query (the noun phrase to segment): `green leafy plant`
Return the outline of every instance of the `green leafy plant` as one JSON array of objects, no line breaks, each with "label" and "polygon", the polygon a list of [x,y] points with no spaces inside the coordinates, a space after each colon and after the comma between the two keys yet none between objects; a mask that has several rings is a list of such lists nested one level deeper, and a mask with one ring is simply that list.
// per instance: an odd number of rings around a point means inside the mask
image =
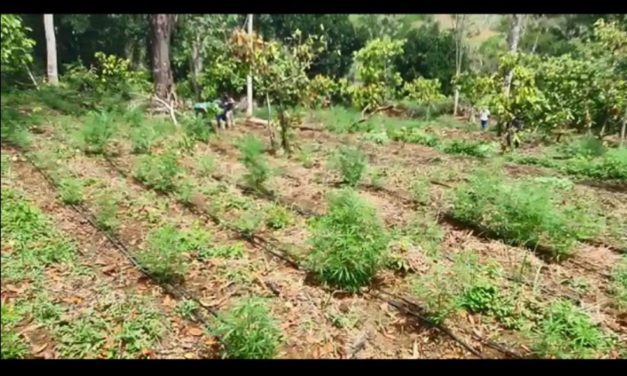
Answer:
[{"label": "green leafy plant", "polygon": [[153,128],[147,125],[141,125],[132,128],[130,138],[131,138],[132,152],[136,154],[144,154],[149,152],[151,148],[154,143],[156,136],[155,132]]},{"label": "green leafy plant", "polygon": [[61,180],[59,186],[60,193],[61,199],[65,204],[72,205],[80,204],[83,200],[83,186],[80,180],[73,178],[67,178]]},{"label": "green leafy plant", "polygon": [[343,190],[330,196],[328,213],[314,222],[312,235],[310,240],[313,246],[313,250],[309,255],[308,263],[321,280],[353,292],[371,282],[385,258],[388,240],[388,235],[378,219],[374,209],[366,205],[354,191],[348,190]]},{"label": "green leafy plant", "polygon": [[538,355],[542,356],[562,358],[593,358],[604,354],[611,346],[611,341],[598,326],[591,322],[590,318],[576,307],[570,301],[560,300],[551,305],[547,310],[538,328],[534,349]]},{"label": "green leafy plant", "polygon": [[[187,117],[183,123],[183,127],[186,135],[190,138],[196,141],[204,142],[208,142],[210,138],[212,130],[211,124],[206,117],[202,116]],[[209,119],[213,119],[213,115],[209,115]],[[214,108],[209,108],[212,110]]]},{"label": "green leafy plant", "polygon": [[533,248],[543,246],[550,249],[555,257],[559,259],[567,256],[571,253],[577,239],[588,238],[600,230],[597,222],[587,214],[587,210],[572,203],[565,203],[564,198],[546,185],[531,181],[507,182],[492,172],[485,171],[473,176],[469,183],[456,188],[452,214],[461,220],[487,229],[497,236],[515,245],[523,245]]},{"label": "green leafy plant", "polygon": [[16,331],[16,325],[23,319],[13,305],[9,304],[2,304],[1,311],[1,322],[2,326],[1,345],[1,359],[20,359],[25,358],[28,354],[28,349],[25,342]]},{"label": "green leafy plant", "polygon": [[282,206],[276,204],[272,204],[269,208],[266,213],[266,223],[269,228],[277,230],[284,228],[291,224],[293,222],[293,218],[288,210]]},{"label": "green leafy plant", "polygon": [[107,144],[115,132],[115,126],[113,120],[113,116],[107,112],[99,112],[97,113],[90,113],[84,125],[79,132],[83,151],[87,153],[100,154],[104,154]]},{"label": "green leafy plant", "polygon": [[185,319],[189,320],[193,320],[198,311],[200,307],[196,301],[192,300],[185,299],[177,304],[176,310],[179,315]]},{"label": "green leafy plant", "polygon": [[272,358],[276,355],[281,339],[281,333],[272,319],[269,311],[264,302],[258,299],[251,298],[239,302],[228,312],[221,315],[214,332],[221,338],[224,345],[224,351],[223,355],[225,358],[246,359],[268,359]]},{"label": "green leafy plant", "polygon": [[415,201],[419,203],[424,205],[429,203],[430,195],[430,181],[425,177],[418,177],[412,182],[411,189],[411,193]]},{"label": "green leafy plant", "polygon": [[270,177],[270,169],[262,155],[264,151],[263,143],[253,136],[249,135],[240,140],[238,147],[241,153],[240,160],[247,169],[248,173],[243,176],[247,184],[251,188],[261,192],[266,191],[262,184]]},{"label": "green leafy plant", "polygon": [[233,224],[236,229],[245,237],[252,237],[258,230],[261,226],[263,222],[263,218],[261,214],[256,210],[246,210],[235,220]]},{"label": "green leafy plant", "polygon": [[182,202],[186,206],[193,206],[192,200],[195,192],[195,187],[192,180],[186,179],[179,183],[176,189],[176,193],[178,201]]},{"label": "green leafy plant", "polygon": [[96,223],[102,228],[107,231],[115,231],[119,224],[117,217],[118,203],[118,199],[115,194],[108,192],[102,192],[97,198],[95,215]]},{"label": "green leafy plant", "polygon": [[215,169],[215,156],[207,154],[202,154],[204,155],[199,155],[197,162],[198,169],[201,176],[206,177],[210,177]]},{"label": "green leafy plant", "polygon": [[159,155],[149,155],[143,156],[138,162],[134,171],[134,176],[140,181],[161,192],[167,193],[175,189],[176,185],[175,181],[183,171],[179,164],[175,155],[171,152],[166,152]]},{"label": "green leafy plant", "polygon": [[243,257],[245,252],[245,246],[241,243],[235,243],[233,244],[217,245],[213,247],[209,247],[203,250],[198,256],[202,259],[207,260],[214,257],[230,259],[235,259]]},{"label": "green leafy plant", "polygon": [[475,143],[462,140],[455,140],[451,142],[443,145],[442,149],[445,153],[456,154],[461,154],[473,156],[481,158],[485,158],[491,154],[495,151],[494,145],[486,143]]},{"label": "green leafy plant", "polygon": [[342,147],[334,156],[332,163],[334,167],[338,169],[344,180],[344,182],[350,186],[355,186],[358,184],[366,170],[367,166],[366,156],[358,149],[353,147]]},{"label": "green leafy plant", "polygon": [[156,277],[163,281],[169,282],[182,279],[187,267],[185,255],[182,253],[188,251],[185,246],[177,229],[171,225],[167,225],[151,231],[147,237],[147,247],[138,254],[138,259],[140,264]]}]

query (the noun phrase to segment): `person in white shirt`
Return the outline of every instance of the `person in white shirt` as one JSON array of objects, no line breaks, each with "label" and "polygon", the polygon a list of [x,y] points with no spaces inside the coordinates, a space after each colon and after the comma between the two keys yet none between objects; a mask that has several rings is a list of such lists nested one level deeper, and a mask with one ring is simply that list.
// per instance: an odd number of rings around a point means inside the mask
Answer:
[{"label": "person in white shirt", "polygon": [[489,120],[490,113],[488,109],[487,111],[487,108],[484,108],[480,113],[480,117],[481,129],[483,130],[487,129]]}]

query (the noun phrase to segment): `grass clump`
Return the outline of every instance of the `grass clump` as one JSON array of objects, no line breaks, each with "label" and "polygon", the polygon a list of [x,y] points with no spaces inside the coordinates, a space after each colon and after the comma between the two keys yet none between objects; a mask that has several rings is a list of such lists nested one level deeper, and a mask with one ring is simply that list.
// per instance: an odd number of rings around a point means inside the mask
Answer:
[{"label": "grass clump", "polygon": [[539,325],[534,347],[534,351],[541,356],[555,358],[598,358],[611,348],[612,342],[598,326],[594,324],[588,316],[568,301],[560,300],[551,305],[545,313]]},{"label": "grass clump", "polygon": [[170,282],[182,279],[187,267],[185,256],[183,252],[187,251],[185,243],[181,241],[181,237],[177,229],[171,225],[167,225],[151,231],[147,237],[148,247],[138,254],[138,259],[141,265],[157,278],[165,282]]},{"label": "grass clump", "polygon": [[22,319],[19,313],[15,309],[13,305],[3,303],[1,309],[1,353],[0,359],[23,359],[29,354],[28,349],[26,344],[22,337],[16,332],[16,327]]},{"label": "grass clump", "polygon": [[238,147],[241,153],[240,160],[244,165],[248,172],[244,176],[247,185],[251,188],[257,191],[264,192],[265,188],[263,186],[264,182],[270,177],[270,169],[262,155],[264,151],[264,146],[262,142],[252,135],[248,135],[238,142]]},{"label": "grass clump", "polygon": [[532,248],[543,247],[550,250],[553,256],[558,259],[565,257],[571,254],[577,240],[592,236],[600,229],[585,209],[571,203],[565,203],[565,197],[546,184],[530,181],[515,181],[509,182],[491,172],[482,171],[471,177],[470,182],[455,189],[453,215],[459,220],[482,228],[514,245],[522,245]]},{"label": "grass clump", "polygon": [[147,155],[142,157],[138,162],[134,171],[134,176],[141,182],[158,191],[165,193],[173,191],[176,187],[176,180],[183,171],[179,164],[175,155],[171,152],[167,152],[159,155]]},{"label": "grass clump", "polygon": [[223,352],[223,358],[246,359],[270,359],[276,356],[281,338],[281,334],[276,324],[271,318],[271,313],[261,299],[250,298],[239,302],[230,310],[226,313],[221,315],[215,330],[216,335],[220,337],[224,345]]},{"label": "grass clump", "polygon": [[277,204],[272,204],[269,208],[266,213],[266,225],[270,228],[276,230],[284,228],[290,225],[293,221],[292,216],[288,210],[282,206]]},{"label": "grass clump", "polygon": [[185,299],[177,304],[176,308],[176,312],[183,318],[189,320],[194,320],[195,315],[198,313],[200,307],[196,301],[192,300]]},{"label": "grass clump", "polygon": [[332,164],[340,173],[343,178],[344,183],[350,186],[355,186],[359,183],[367,168],[367,162],[366,157],[358,148],[352,147],[343,147],[333,156]]},{"label": "grass clump", "polygon": [[375,210],[364,203],[353,190],[343,190],[330,197],[328,213],[320,218],[314,223],[312,236],[310,240],[313,246],[313,250],[309,256],[309,263],[312,269],[322,281],[350,291],[356,291],[360,288],[369,284],[385,260],[388,241],[389,237],[376,214]]}]

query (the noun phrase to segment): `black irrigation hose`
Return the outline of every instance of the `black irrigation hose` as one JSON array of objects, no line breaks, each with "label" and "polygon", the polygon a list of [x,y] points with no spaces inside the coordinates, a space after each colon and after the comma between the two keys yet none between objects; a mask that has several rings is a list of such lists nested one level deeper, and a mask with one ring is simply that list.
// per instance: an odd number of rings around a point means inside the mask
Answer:
[{"label": "black irrigation hose", "polygon": [[[284,261],[296,269],[305,270],[299,262],[288,256],[289,252],[281,247],[278,241],[274,240],[269,240],[257,235],[252,235],[244,234],[239,230],[225,223],[217,216],[211,213],[197,209],[195,206],[187,207],[192,213],[206,218],[218,225],[236,234],[254,246],[258,246],[263,250]],[[480,358],[484,358],[484,356],[446,328],[429,320],[423,315],[408,308],[399,307],[399,302],[378,296],[379,298],[407,315],[417,318],[442,332],[461,345],[461,346]],[[152,190],[163,195],[168,196],[166,193],[158,192],[144,183],[131,176],[120,168],[109,158],[105,156],[105,161],[109,164],[112,169],[125,178],[130,178],[137,184],[141,186],[145,189]],[[516,353],[510,350],[506,351],[501,350],[505,347],[485,339],[482,343],[509,356]],[[383,290],[378,290],[378,292],[391,296],[395,295]],[[412,302],[412,306],[419,307],[416,303]],[[282,253],[276,252],[275,249],[281,250]],[[409,300],[402,298],[407,302]],[[516,357],[521,358],[518,354]]]},{"label": "black irrigation hose", "polygon": [[[216,311],[202,304],[188,291],[180,286],[176,286],[162,281],[147,270],[139,263],[124,244],[117,237],[102,229],[96,223],[92,214],[85,208],[81,205],[69,204],[67,205],[75,211],[95,229],[104,235],[111,244],[139,271],[155,283],[160,286],[169,294],[178,299],[183,298],[190,300],[194,300],[210,314],[215,317],[219,317]],[[18,151],[31,166],[46,180],[50,187],[56,190],[58,187],[52,178],[44,171],[24,152],[18,148]],[[194,319],[206,325],[209,323],[202,315],[194,314]],[[220,338],[216,337],[220,342]]]}]

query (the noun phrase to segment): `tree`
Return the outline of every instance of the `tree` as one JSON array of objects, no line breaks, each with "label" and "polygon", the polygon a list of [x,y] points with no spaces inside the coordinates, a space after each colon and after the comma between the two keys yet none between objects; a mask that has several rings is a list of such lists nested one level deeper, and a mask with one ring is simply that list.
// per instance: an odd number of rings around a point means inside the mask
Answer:
[{"label": "tree", "polygon": [[[455,76],[456,80],[460,76],[464,59],[464,52],[467,38],[469,37],[472,32],[468,14],[454,14],[453,17],[454,24],[453,31],[455,43]],[[458,111],[460,88],[456,84],[454,92],[454,104],[453,115],[456,116]]]},{"label": "tree", "polygon": [[[508,38],[508,43],[509,53],[515,54],[517,50],[520,38],[523,15],[519,14],[513,14],[512,19],[511,29]],[[513,69],[506,74],[503,84],[505,95],[509,95],[510,88],[512,80]]]},{"label": "tree", "polygon": [[57,55],[55,34],[53,16],[52,14],[44,14],[44,25],[46,37],[47,65],[47,76],[48,82],[52,85],[58,85]]},{"label": "tree", "polygon": [[27,37],[26,33],[30,31],[30,28],[24,26],[20,16],[9,14],[1,14],[0,55],[0,66],[3,73],[17,71],[23,69],[32,62],[32,51],[35,41]]},{"label": "tree", "polygon": [[170,45],[171,37],[174,25],[176,19],[176,15],[168,14],[153,14],[150,19],[152,31],[153,76],[156,97],[168,103],[174,94],[173,86],[174,84],[170,61]]}]

